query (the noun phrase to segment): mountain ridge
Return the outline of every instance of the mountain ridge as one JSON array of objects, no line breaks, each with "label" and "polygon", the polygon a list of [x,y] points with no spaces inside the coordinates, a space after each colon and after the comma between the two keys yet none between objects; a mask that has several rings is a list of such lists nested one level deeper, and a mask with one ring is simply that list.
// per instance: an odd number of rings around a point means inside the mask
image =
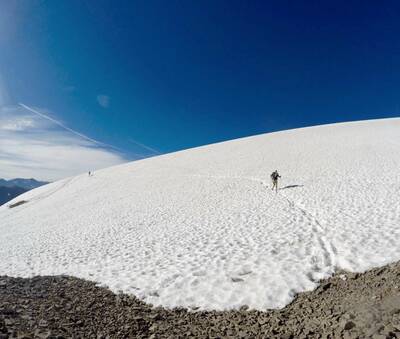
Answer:
[{"label": "mountain ridge", "polygon": [[50,183],[43,181],[39,181],[33,178],[25,179],[27,178],[16,178],[7,180],[5,179],[0,178],[0,186],[5,187],[18,187],[23,188],[27,190],[33,189],[44,185]]},{"label": "mountain ridge", "polygon": [[43,181],[38,181],[32,178],[28,179],[21,178],[17,178],[8,180],[0,178],[0,205],[4,204],[18,196],[32,189],[34,189],[44,185],[48,183]]}]

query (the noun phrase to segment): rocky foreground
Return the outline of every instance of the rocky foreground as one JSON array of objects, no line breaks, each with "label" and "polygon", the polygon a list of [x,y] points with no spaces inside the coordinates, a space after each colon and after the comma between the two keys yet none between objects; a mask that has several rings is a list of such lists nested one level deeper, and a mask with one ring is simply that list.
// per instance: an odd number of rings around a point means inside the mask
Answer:
[{"label": "rocky foreground", "polygon": [[183,309],[172,309],[154,308],[129,295],[112,293],[109,289],[98,287],[94,283],[67,276],[45,277],[38,277],[27,279],[0,276],[0,339],[11,338],[160,338],[322,338],[400,338],[400,262],[360,274],[342,272],[324,281],[315,291],[299,294],[293,302],[283,309],[264,312],[247,310],[219,312],[189,312]]}]

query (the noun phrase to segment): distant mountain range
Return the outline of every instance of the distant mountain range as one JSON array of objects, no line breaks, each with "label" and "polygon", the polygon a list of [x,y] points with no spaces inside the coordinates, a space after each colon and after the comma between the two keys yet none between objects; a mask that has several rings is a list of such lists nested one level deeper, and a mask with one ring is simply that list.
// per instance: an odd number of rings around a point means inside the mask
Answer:
[{"label": "distant mountain range", "polygon": [[47,184],[47,182],[39,181],[32,179],[15,178],[10,180],[0,179],[0,205],[2,205],[9,201],[13,199],[17,196],[25,192],[30,190],[41,186]]},{"label": "distant mountain range", "polygon": [[30,190],[39,187],[48,183],[49,182],[38,181],[32,178],[30,179],[17,178],[15,179],[8,180],[2,179],[0,179],[0,187],[18,187],[23,188],[27,190]]}]

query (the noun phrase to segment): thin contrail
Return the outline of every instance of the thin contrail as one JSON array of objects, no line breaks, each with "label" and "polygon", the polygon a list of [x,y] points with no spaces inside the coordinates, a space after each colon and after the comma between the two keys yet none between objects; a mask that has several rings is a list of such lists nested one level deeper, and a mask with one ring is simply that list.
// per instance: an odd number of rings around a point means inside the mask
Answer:
[{"label": "thin contrail", "polygon": [[113,146],[96,140],[89,137],[70,128],[66,126],[62,123],[38,111],[22,103],[19,103],[20,106],[33,113],[56,124],[62,128],[80,137],[97,145],[104,147],[108,147],[118,151],[120,152],[123,150],[117,149],[119,148]]},{"label": "thin contrail", "polygon": [[159,155],[163,154],[161,152],[155,149],[141,143],[131,138],[128,139],[128,140],[133,143],[136,144],[141,147],[150,151],[155,154]]}]

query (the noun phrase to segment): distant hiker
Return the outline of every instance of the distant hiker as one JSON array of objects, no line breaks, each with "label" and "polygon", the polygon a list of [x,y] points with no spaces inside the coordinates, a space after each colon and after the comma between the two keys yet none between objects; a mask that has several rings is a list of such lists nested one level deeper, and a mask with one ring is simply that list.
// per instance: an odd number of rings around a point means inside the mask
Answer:
[{"label": "distant hiker", "polygon": [[89,178],[92,174],[91,171],[89,171],[88,174]]},{"label": "distant hiker", "polygon": [[272,191],[275,187],[277,193],[278,187],[278,178],[280,178],[281,177],[276,169],[271,175],[272,185]]}]

